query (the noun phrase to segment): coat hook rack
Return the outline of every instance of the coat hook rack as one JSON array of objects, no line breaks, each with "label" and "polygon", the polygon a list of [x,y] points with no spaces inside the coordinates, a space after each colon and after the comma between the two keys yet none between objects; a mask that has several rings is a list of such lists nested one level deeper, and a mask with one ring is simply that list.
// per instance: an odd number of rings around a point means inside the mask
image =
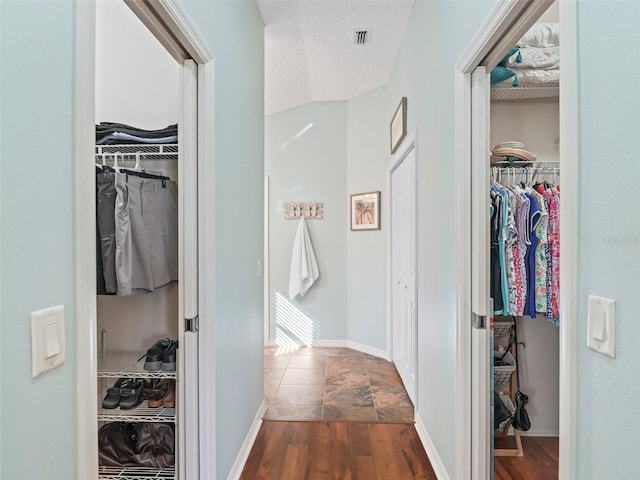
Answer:
[{"label": "coat hook rack", "polygon": [[323,219],[323,202],[288,202],[284,204],[284,215],[285,219],[297,219],[301,218],[310,219]]}]

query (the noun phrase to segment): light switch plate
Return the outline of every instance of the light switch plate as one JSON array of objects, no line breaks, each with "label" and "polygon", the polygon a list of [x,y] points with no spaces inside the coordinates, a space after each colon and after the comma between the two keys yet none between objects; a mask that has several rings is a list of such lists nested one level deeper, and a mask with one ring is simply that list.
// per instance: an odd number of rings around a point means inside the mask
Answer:
[{"label": "light switch plate", "polygon": [[64,306],[60,305],[31,313],[32,366],[32,377],[36,377],[65,363],[65,347]]},{"label": "light switch plate", "polygon": [[615,300],[597,296],[589,295],[588,300],[588,321],[587,346],[591,349],[615,359]]}]

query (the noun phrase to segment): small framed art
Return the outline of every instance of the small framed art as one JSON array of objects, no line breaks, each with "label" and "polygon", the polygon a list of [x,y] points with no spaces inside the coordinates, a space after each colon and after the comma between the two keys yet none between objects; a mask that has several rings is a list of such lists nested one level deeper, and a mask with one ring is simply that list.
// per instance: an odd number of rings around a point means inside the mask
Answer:
[{"label": "small framed art", "polygon": [[350,195],[350,208],[351,230],[376,230],[380,229],[380,191],[375,192],[370,192]]},{"label": "small framed art", "polygon": [[400,102],[392,118],[390,125],[390,146],[391,154],[395,153],[397,149],[406,135],[407,105],[407,97],[402,97]]}]

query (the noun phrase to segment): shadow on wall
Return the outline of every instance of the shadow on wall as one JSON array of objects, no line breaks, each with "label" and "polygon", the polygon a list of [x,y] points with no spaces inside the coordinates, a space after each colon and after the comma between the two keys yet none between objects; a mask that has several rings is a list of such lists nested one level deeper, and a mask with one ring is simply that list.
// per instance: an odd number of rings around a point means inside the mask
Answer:
[{"label": "shadow on wall", "polygon": [[311,346],[314,338],[314,324],[313,320],[288,300],[285,296],[276,291],[272,298],[272,311],[271,320],[275,327],[275,331],[274,342],[279,346],[293,347],[302,345]]}]

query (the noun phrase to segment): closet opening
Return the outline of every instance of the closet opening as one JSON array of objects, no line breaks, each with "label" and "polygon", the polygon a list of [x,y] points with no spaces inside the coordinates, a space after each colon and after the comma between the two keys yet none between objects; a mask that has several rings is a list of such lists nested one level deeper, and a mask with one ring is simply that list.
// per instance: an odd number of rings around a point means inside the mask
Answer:
[{"label": "closet opening", "polygon": [[[208,348],[209,340],[199,340],[198,317],[209,320],[200,331],[212,329],[211,302],[198,293],[214,280],[210,264],[199,265],[200,248],[211,232],[199,226],[199,222],[210,221],[213,207],[204,207],[201,171],[206,161],[211,161],[213,137],[210,120],[213,116],[211,74],[213,57],[182,9],[132,0],[124,2],[79,2],[76,18],[77,95],[76,198],[78,253],[77,314],[84,319],[78,330],[79,476],[83,478],[138,478],[199,479],[215,469],[212,438],[215,426],[212,378],[199,377],[199,362],[216,362],[212,355],[199,353],[200,344]],[[200,401],[209,406],[201,416]]]},{"label": "closet opening", "polygon": [[575,24],[572,9],[551,1],[522,6],[500,4],[474,40],[458,66],[457,86],[459,138],[460,213],[469,223],[461,228],[460,271],[463,276],[459,301],[460,353],[460,376],[467,401],[460,401],[460,411],[466,411],[470,428],[459,424],[459,432],[471,441],[457,452],[464,463],[459,469],[475,479],[505,478],[535,472],[542,478],[570,478],[574,460],[568,447],[575,438],[572,412],[566,409],[575,394],[572,374],[574,318],[573,280],[569,274],[560,283],[560,272],[571,266],[572,257],[562,258],[559,251],[568,252],[575,246],[573,208],[575,183],[569,178],[560,203],[560,177],[567,178],[564,165],[575,167],[571,144],[575,139],[567,125],[575,114],[570,96],[559,95],[575,87],[575,64],[567,61],[567,71],[560,64],[560,38],[569,40],[563,48],[563,59],[571,54]]},{"label": "closet opening", "polygon": [[178,247],[179,213],[183,207],[183,190],[187,185],[181,175],[179,154],[184,148],[180,87],[181,66],[157,40],[124,2],[96,2],[95,166],[96,170],[97,279],[98,385],[98,478],[141,475],[177,478],[185,451],[178,419],[184,397],[184,370],[179,352],[185,347],[179,324],[185,267]]},{"label": "closet opening", "polygon": [[493,347],[490,351],[493,376],[494,478],[501,478],[501,474],[515,475],[536,466],[541,476],[558,476],[559,399],[560,251],[560,153],[559,106],[560,58],[558,4],[554,3],[514,45],[491,73],[490,128],[489,143],[492,153],[489,164],[491,213],[490,234],[490,295],[493,300]]}]

